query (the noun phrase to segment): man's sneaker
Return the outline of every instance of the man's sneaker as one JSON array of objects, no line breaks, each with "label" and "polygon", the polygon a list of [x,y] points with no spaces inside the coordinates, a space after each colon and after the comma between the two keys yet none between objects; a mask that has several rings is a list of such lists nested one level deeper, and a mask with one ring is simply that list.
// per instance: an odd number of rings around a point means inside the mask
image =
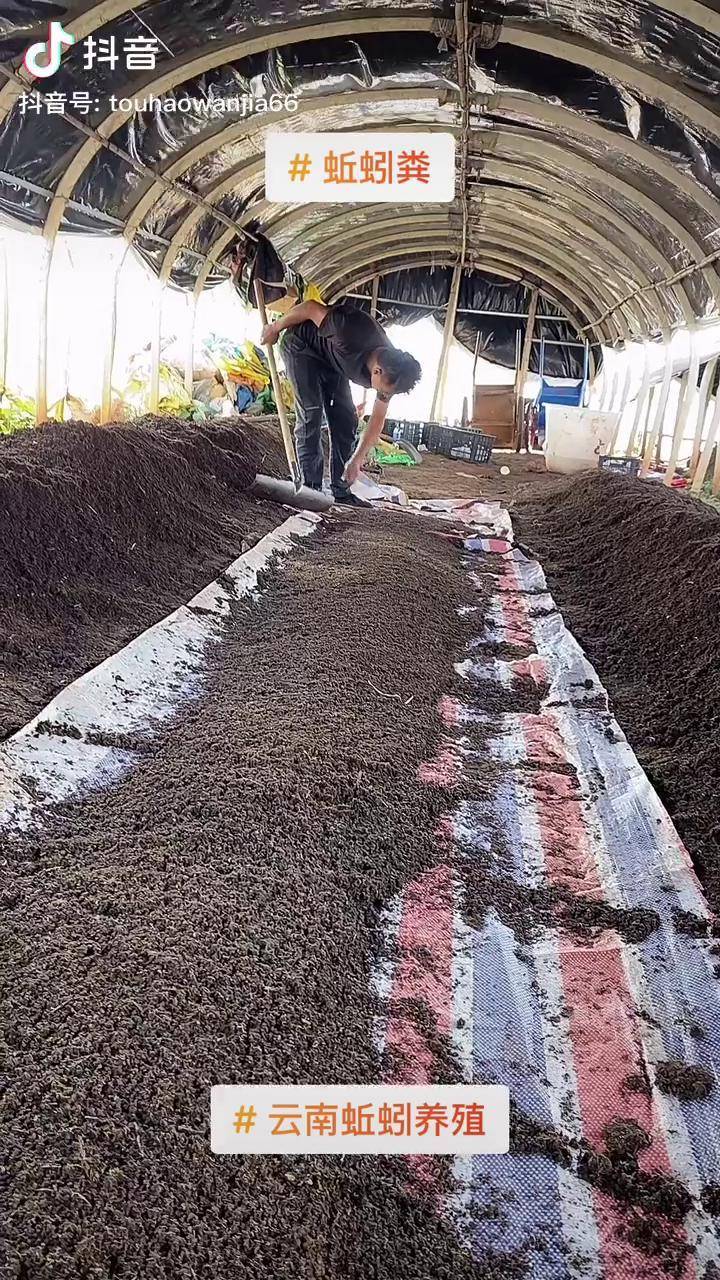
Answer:
[{"label": "man's sneaker", "polygon": [[372,503],[360,497],[348,490],[334,495],[336,504],[347,505],[355,507],[371,509]]}]

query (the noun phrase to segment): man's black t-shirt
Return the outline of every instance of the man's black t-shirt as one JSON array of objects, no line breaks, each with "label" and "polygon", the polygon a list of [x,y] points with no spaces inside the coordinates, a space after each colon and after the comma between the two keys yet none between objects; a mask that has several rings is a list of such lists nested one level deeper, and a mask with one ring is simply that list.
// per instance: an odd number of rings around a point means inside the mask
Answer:
[{"label": "man's black t-shirt", "polygon": [[366,312],[347,303],[331,306],[320,327],[311,321],[306,321],[288,331],[286,346],[295,353],[301,345],[324,358],[351,381],[361,386],[370,387],[371,381],[366,362],[371,352],[383,346],[391,346],[382,327]]}]

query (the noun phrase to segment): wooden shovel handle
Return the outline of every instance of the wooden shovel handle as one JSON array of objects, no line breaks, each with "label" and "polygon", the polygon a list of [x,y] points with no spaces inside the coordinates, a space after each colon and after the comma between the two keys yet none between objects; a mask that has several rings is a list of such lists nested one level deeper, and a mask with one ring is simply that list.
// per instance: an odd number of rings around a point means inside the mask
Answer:
[{"label": "wooden shovel handle", "polygon": [[[265,346],[268,361],[275,400],[291,477],[297,488],[301,485],[302,479],[293,436],[288,419],[287,411],[282,395],[282,389],[273,346]],[[268,324],[266,308],[262,283],[256,278],[254,285],[255,297],[263,328]]]}]

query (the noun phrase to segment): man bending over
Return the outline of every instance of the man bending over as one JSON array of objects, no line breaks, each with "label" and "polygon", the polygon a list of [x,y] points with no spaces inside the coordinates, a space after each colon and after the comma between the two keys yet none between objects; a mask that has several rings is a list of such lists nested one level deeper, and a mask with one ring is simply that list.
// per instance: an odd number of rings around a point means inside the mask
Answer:
[{"label": "man bending over", "polygon": [[[288,331],[282,342],[283,359],[296,396],[296,442],[305,484],[317,490],[322,490],[323,466],[321,431],[324,412],[329,428],[331,444],[331,485],[336,502],[363,507],[371,505],[351,492],[349,486],[358,478],[365,458],[380,437],[392,394],[409,392],[421,376],[421,367],[413,356],[394,347],[379,324],[368,313],[346,302],[329,307],[314,300],[300,303],[263,330],[262,344],[273,345],[284,330]],[[359,444],[355,445],[358,422],[349,381],[377,391],[367,428]]]}]

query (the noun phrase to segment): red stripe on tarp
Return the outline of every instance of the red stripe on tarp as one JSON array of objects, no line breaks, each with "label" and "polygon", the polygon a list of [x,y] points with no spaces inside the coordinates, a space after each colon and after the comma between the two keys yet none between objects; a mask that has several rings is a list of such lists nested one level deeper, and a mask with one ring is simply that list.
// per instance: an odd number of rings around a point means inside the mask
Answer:
[{"label": "red stripe on tarp", "polygon": [[532,654],[528,658],[515,661],[511,664],[513,673],[517,677],[530,679],[540,688],[548,687],[549,679],[546,662],[536,654]]},{"label": "red stripe on tarp", "polygon": [[438,707],[440,717],[443,723],[448,727],[455,727],[462,721],[462,705],[458,699],[447,695],[443,695],[439,702]]},{"label": "red stripe on tarp", "polygon": [[452,873],[450,866],[442,865],[428,871],[411,883],[405,891],[397,942],[398,956],[390,997],[390,1007],[386,1035],[386,1046],[391,1055],[397,1054],[396,1066],[393,1072],[393,1082],[401,1084],[429,1084],[437,1076],[437,1059],[422,1030],[418,1026],[411,1006],[403,1010],[403,1002],[422,1002],[431,1013],[437,1034],[448,1039],[453,1035],[453,931],[454,903]]},{"label": "red stripe on tarp", "polygon": [[[609,1121],[618,1118],[636,1121],[651,1138],[651,1146],[640,1155],[639,1164],[643,1170],[672,1174],[665,1137],[653,1098],[622,1086],[628,1076],[637,1073],[637,1065],[642,1057],[642,1045],[619,945],[612,946],[613,933],[608,933],[608,950],[601,949],[601,944],[570,949],[567,940],[561,944],[560,965],[567,1006],[584,1137],[600,1151],[605,1151],[604,1130]],[[629,1224],[628,1208],[621,1208],[613,1198],[595,1189],[593,1195],[599,1227],[606,1280],[633,1280],[637,1275],[652,1280],[667,1280],[667,1272],[660,1259],[646,1255],[626,1238]],[[682,1244],[688,1240],[681,1226],[662,1219],[662,1231]],[[696,1276],[695,1263],[689,1256],[678,1275],[686,1280]]]},{"label": "red stripe on tarp", "polygon": [[422,762],[418,768],[418,779],[427,785],[444,787],[452,789],[458,787],[462,772],[462,765],[456,750],[449,745],[440,749],[433,760]]},{"label": "red stripe on tarp", "polygon": [[505,560],[501,579],[505,589],[497,594],[497,603],[501,612],[503,625],[505,629],[507,642],[522,647],[534,647],[534,638],[526,600],[522,591],[514,560],[508,556]]},{"label": "red stripe on tarp", "polygon": [[534,639],[527,622],[527,611],[514,594],[498,595],[498,600],[502,617],[502,622],[507,643],[521,647],[528,647],[534,645]]},{"label": "red stripe on tarp", "polygon": [[[635,1119],[649,1135],[652,1143],[640,1162],[646,1170],[672,1172],[665,1137],[654,1100],[625,1088],[626,1077],[635,1073],[642,1056],[642,1040],[636,1011],[623,964],[621,942],[615,931],[607,931],[591,945],[584,945],[559,930],[559,955],[584,1137],[601,1151],[605,1150],[604,1129],[615,1118]],[[557,725],[549,715],[523,717],[521,722],[530,762],[539,767],[529,769],[524,780],[535,804],[548,884],[590,897],[604,898],[603,885],[582,808],[581,794],[575,775],[552,770],[570,762]],[[666,1280],[667,1274],[658,1260],[637,1249],[626,1237],[630,1213],[610,1197],[593,1189],[606,1280],[630,1280],[638,1275],[651,1280]],[[685,1241],[684,1230],[667,1222],[666,1233]],[[697,1273],[690,1258],[680,1274],[686,1280]]]}]

